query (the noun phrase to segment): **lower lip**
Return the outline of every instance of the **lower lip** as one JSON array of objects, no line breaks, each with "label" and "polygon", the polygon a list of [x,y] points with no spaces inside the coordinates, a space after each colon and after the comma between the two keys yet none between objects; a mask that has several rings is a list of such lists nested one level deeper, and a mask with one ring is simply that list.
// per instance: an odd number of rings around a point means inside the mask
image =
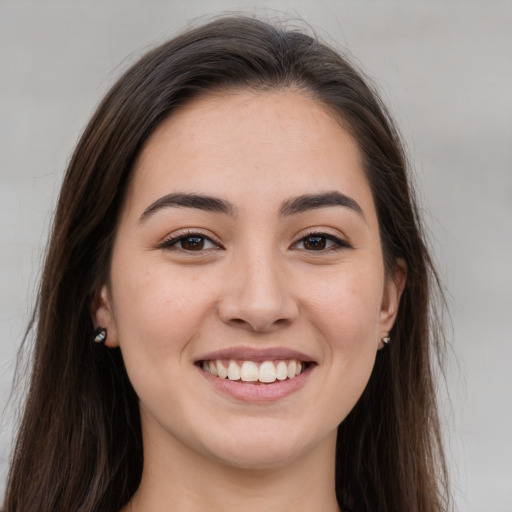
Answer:
[{"label": "lower lip", "polygon": [[267,384],[261,384],[245,383],[241,381],[232,381],[228,379],[222,379],[211,374],[198,367],[199,371],[207,380],[212,385],[221,392],[241,401],[258,403],[259,402],[271,402],[279,400],[295,392],[301,388],[309,377],[313,368],[309,367],[299,375],[291,379],[287,379],[282,381],[276,380],[275,382]]}]

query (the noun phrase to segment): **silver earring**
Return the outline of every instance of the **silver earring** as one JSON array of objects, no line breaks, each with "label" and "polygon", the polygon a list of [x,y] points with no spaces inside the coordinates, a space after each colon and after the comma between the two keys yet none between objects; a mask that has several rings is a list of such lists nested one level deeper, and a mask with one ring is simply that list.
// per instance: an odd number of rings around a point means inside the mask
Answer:
[{"label": "silver earring", "polygon": [[384,337],[380,340],[385,344],[388,344],[390,341],[391,340],[390,337]]},{"label": "silver earring", "polygon": [[99,327],[95,330],[94,335],[94,342],[97,343],[104,344],[106,340],[107,336],[107,331],[105,328]]}]

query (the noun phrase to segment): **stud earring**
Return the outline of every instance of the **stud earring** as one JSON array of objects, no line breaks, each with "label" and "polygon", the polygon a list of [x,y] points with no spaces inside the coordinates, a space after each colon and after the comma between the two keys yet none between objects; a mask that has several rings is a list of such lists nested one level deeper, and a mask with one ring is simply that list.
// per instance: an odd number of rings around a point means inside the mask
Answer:
[{"label": "stud earring", "polygon": [[384,348],[390,342],[391,338],[387,336],[383,337],[381,337],[378,344],[378,349],[380,350]]},{"label": "stud earring", "polygon": [[97,343],[104,344],[106,340],[107,336],[107,331],[105,328],[99,327],[95,330],[94,335],[94,342]]}]

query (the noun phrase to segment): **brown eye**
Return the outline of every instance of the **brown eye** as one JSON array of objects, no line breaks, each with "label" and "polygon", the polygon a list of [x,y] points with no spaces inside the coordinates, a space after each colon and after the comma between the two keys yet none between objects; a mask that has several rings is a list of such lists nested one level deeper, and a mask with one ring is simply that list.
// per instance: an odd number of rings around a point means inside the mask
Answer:
[{"label": "brown eye", "polygon": [[327,244],[327,237],[320,235],[312,235],[314,236],[309,236],[303,239],[303,245],[304,249],[309,250],[322,250],[326,248]]},{"label": "brown eye", "polygon": [[351,245],[347,242],[330,234],[320,233],[313,233],[297,241],[293,246],[294,249],[309,251],[325,252],[340,249],[351,248]]},{"label": "brown eye", "polygon": [[205,238],[200,236],[188,236],[190,237],[182,238],[179,242],[182,249],[192,251],[198,251],[203,249],[205,244]]},{"label": "brown eye", "polygon": [[186,234],[178,235],[162,243],[161,248],[169,250],[180,250],[188,252],[199,252],[211,249],[220,249],[220,247],[208,237],[198,233]]}]

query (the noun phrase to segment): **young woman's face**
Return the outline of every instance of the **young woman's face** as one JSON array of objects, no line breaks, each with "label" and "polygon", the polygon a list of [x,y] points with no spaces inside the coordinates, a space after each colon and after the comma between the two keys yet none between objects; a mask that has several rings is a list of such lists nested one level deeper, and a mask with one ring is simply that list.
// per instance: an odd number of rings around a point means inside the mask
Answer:
[{"label": "young woman's face", "polygon": [[114,244],[109,282],[103,287],[95,320],[108,329],[108,345],[120,346],[130,380],[139,398],[145,445],[172,454],[185,453],[242,467],[269,467],[327,447],[333,453],[337,427],[357,402],[370,376],[380,341],[392,327],[399,299],[398,286],[385,275],[375,208],[355,141],[320,104],[305,94],[291,91],[254,93],[241,91],[201,98],[181,109],[160,126],[145,145],[137,161],[124,204]]}]

